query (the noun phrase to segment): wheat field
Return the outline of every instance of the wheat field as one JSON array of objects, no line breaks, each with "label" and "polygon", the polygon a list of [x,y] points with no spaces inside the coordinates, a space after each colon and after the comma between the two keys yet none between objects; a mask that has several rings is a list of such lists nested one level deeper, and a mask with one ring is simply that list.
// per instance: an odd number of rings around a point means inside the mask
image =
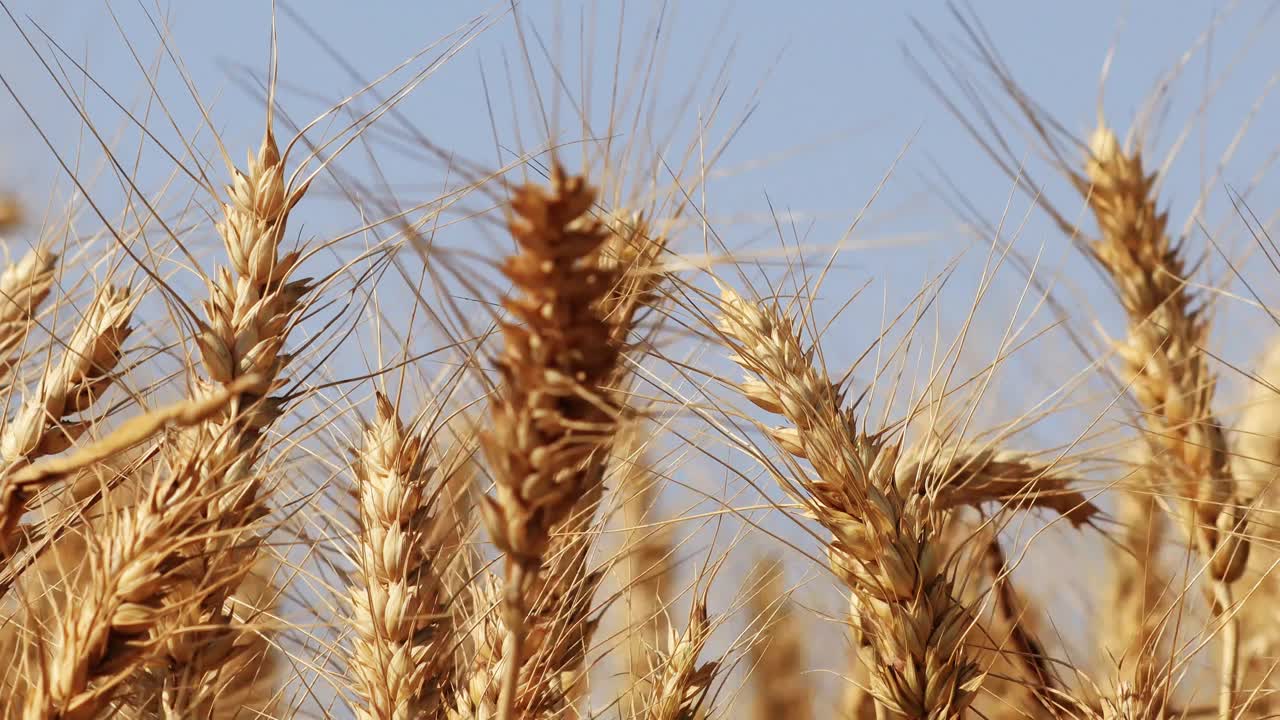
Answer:
[{"label": "wheat field", "polygon": [[[206,88],[210,64],[182,43],[181,6],[103,4],[98,38],[120,62],[113,70],[2,1],[5,36],[0,101],[23,128],[22,157],[39,157],[42,172],[0,172],[0,379],[0,716],[26,720],[332,718],[371,720],[834,718],[845,720],[1269,718],[1279,711],[1280,531],[1271,531],[1280,463],[1280,248],[1270,239],[1275,123],[1264,106],[1277,74],[1244,51],[1267,40],[1269,9],[1238,3],[1214,10],[1135,93],[1118,21],[1159,32],[1149,8],[1090,22],[1090,66],[1054,68],[1097,90],[1097,101],[1064,107],[1044,73],[1002,53],[1054,32],[1050,22],[1008,37],[992,29],[994,6],[949,6],[905,27],[897,62],[932,104],[928,123],[868,101],[899,143],[880,165],[838,159],[838,144],[798,130],[770,152],[737,151],[771,97],[729,38],[711,37],[672,3],[496,3],[405,47],[365,43],[382,64],[371,72],[360,45],[312,27],[322,9],[276,2],[209,8],[238,32],[203,29],[219,46],[224,85]],[[797,181],[785,163],[806,152],[859,178],[832,220],[802,202],[827,203],[831,183]],[[922,162],[932,132],[964,145],[964,163]],[[1248,69],[1262,79],[1244,104],[1220,91]],[[923,175],[928,199],[894,194],[908,173]],[[940,223],[920,237],[892,222],[901,215]],[[788,87],[788,95],[874,92],[869,88]],[[296,67],[327,62],[322,88]]]}]

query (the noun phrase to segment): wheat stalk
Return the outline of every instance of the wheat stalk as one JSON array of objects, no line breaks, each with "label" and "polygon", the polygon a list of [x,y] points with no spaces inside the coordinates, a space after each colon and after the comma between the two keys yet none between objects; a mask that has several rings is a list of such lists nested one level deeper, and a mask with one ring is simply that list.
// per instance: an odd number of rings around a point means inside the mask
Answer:
[{"label": "wheat stalk", "polygon": [[[1135,474],[1133,488],[1123,488],[1116,502],[1116,519],[1123,529],[1119,543],[1110,550],[1112,582],[1108,599],[1112,611],[1104,615],[1100,627],[1100,640],[1108,655],[1121,660],[1121,680],[1136,689],[1148,691],[1158,686],[1158,676],[1169,663],[1162,655],[1161,631],[1169,601],[1158,555],[1164,539],[1165,523],[1156,500],[1149,467],[1141,466]],[[1142,448],[1140,457],[1147,458],[1146,448]]]},{"label": "wheat stalk", "polygon": [[[629,621],[626,630],[628,649],[628,694],[632,708],[640,706],[651,692],[652,676],[648,666],[650,654],[668,634],[670,625],[667,613],[672,601],[671,597],[673,549],[670,538],[670,530],[666,526],[646,527],[655,523],[654,513],[658,490],[652,469],[642,451],[640,456],[626,468],[619,490],[625,495],[622,502],[623,520],[629,531],[622,552],[626,559],[626,595]],[[640,433],[638,429],[629,434],[632,438]]]}]

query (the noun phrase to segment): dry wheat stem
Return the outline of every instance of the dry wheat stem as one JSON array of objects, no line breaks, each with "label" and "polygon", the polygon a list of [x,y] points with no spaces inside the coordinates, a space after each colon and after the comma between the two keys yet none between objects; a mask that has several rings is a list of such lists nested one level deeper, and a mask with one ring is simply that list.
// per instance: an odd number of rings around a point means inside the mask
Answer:
[{"label": "dry wheat stem", "polygon": [[671,559],[674,551],[670,539],[670,530],[667,526],[650,527],[655,521],[653,514],[658,493],[655,474],[642,453],[625,471],[619,490],[625,495],[622,504],[624,524],[631,529],[622,552],[626,558],[626,593],[629,623],[627,631],[628,657],[628,691],[632,706],[637,707],[648,697],[652,680],[648,665],[649,654],[668,633],[667,609],[671,606]]},{"label": "dry wheat stem", "polygon": [[804,676],[804,630],[796,617],[790,598],[784,595],[781,560],[773,559],[760,564],[756,581],[748,584],[754,590],[749,598],[749,606],[756,621],[760,623],[759,638],[751,643],[752,675],[755,689],[754,716],[760,720],[785,717],[803,720],[814,717],[811,700],[813,689]]}]

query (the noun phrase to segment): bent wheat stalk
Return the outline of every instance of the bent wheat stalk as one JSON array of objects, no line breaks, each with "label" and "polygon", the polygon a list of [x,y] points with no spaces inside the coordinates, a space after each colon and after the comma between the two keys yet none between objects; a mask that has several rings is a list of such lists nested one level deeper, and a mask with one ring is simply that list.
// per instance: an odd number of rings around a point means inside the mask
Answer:
[{"label": "bent wheat stalk", "polygon": [[127,291],[108,286],[99,292],[69,339],[61,360],[48,368],[34,394],[28,398],[16,416],[5,424],[0,435],[0,456],[4,462],[4,471],[0,478],[0,553],[11,554],[15,541],[15,532],[31,494],[38,486],[29,478],[19,484],[13,475],[40,457],[65,450],[94,423],[94,419],[70,420],[91,407],[113,382],[115,367],[121,356],[121,346],[132,330],[129,325],[137,300]]}]

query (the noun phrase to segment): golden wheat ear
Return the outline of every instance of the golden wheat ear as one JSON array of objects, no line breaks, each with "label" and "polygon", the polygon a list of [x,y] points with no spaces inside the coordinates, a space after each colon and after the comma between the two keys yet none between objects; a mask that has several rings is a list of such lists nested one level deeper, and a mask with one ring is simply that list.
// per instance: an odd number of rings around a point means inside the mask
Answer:
[{"label": "golden wheat ear", "polygon": [[310,281],[293,277],[302,256],[299,250],[283,252],[282,245],[290,214],[307,190],[306,184],[292,188],[286,175],[286,158],[280,153],[269,121],[257,153],[249,155],[245,171],[233,168],[221,221],[216,225],[230,263],[207,279],[208,296],[202,303],[206,318],[194,340],[201,363],[191,370],[193,386],[213,389],[256,377],[258,385],[241,394],[233,411],[188,429],[164,445],[164,462],[175,478],[190,474],[195,481],[182,492],[206,499],[204,514],[218,531],[186,549],[180,564],[187,577],[173,585],[165,601],[172,609],[156,633],[167,653],[167,667],[139,679],[142,684],[161,688],[159,703],[163,712],[182,717],[222,711],[219,688],[229,687],[242,673],[248,654],[256,653],[261,629],[238,627],[226,600],[256,562],[260,538],[254,524],[268,512],[262,490],[270,485],[270,474],[258,466],[266,450],[265,433],[283,413],[283,401],[269,394],[279,386],[291,357],[284,347],[313,287]]},{"label": "golden wheat ear", "polygon": [[58,260],[57,256],[42,248],[30,250],[18,263],[7,265],[0,275],[0,380],[6,380],[17,360],[14,356],[26,340],[34,324],[38,309],[50,293]]},{"label": "golden wheat ear", "polygon": [[380,393],[376,397],[376,418],[365,427],[362,444],[355,452],[354,466],[360,515],[355,578],[359,581],[349,590],[355,633],[350,667],[353,691],[359,699],[355,715],[370,720],[397,717],[437,717],[444,711],[448,684],[454,679],[453,652],[454,639],[444,574],[458,549],[441,508],[447,500],[441,469],[431,465],[426,436],[408,434],[389,399]]},{"label": "golden wheat ear", "polygon": [[[509,229],[520,250],[500,268],[517,291],[503,303],[512,320],[502,323],[504,347],[498,362],[501,382],[491,401],[491,423],[480,438],[497,493],[481,501],[483,523],[505,561],[501,647],[493,647],[494,633],[485,634],[469,686],[486,690],[468,695],[466,713],[492,713],[503,719],[559,711],[574,704],[586,646],[595,628],[586,615],[602,574],[586,570],[590,536],[615,435],[625,408],[620,387],[626,376],[622,359],[638,307],[649,301],[657,274],[631,276],[632,268],[647,269],[657,256],[647,235],[622,238],[593,215],[596,194],[583,177],[571,177],[555,165],[549,190],[532,184],[517,188],[512,197]],[[557,540],[556,530],[568,530]]]},{"label": "golden wheat ear", "polygon": [[812,362],[813,353],[805,350],[790,318],[772,304],[750,302],[723,285],[718,329],[735,362],[748,373],[747,398],[761,408],[782,416],[790,426],[769,434],[788,439],[778,447],[808,461],[814,473],[798,472],[793,482],[784,485],[831,534],[827,550],[832,569],[850,589],[851,620],[869,676],[868,689],[881,710],[911,718],[958,718],[970,705],[984,676],[963,647],[973,619],[954,591],[938,535],[940,510],[932,507],[921,489],[940,485],[942,478],[914,473],[909,484],[900,485],[898,472],[900,448],[883,435],[858,432],[854,408],[842,408],[841,393]]}]

